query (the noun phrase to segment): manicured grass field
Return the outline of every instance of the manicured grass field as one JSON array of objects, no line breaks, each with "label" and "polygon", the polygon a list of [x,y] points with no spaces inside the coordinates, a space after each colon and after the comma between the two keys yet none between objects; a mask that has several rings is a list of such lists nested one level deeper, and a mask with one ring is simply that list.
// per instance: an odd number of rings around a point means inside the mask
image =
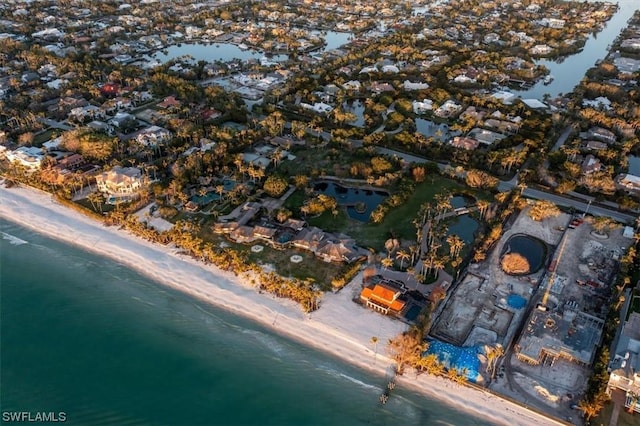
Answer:
[{"label": "manicured grass field", "polygon": [[[597,417],[591,420],[590,424],[593,426],[608,426],[609,424],[613,409],[613,405],[610,401],[604,407]],[[625,408],[621,408],[616,426],[637,426],[640,421],[640,415],[636,414],[630,414]],[[576,412],[578,416],[580,412]]]},{"label": "manicured grass field", "polygon": [[[439,176],[432,176],[417,186],[413,195],[402,205],[391,209],[384,218],[383,222],[376,224],[370,222],[365,223],[349,218],[344,209],[340,209],[339,215],[335,216],[330,212],[326,212],[322,215],[308,220],[310,224],[331,232],[342,232],[356,239],[360,246],[373,248],[378,251],[384,249],[384,242],[392,236],[402,240],[416,240],[416,231],[413,221],[423,203],[433,201],[436,194],[447,192],[454,193],[461,191],[468,192],[468,188],[454,180]],[[488,195],[483,193],[483,198]]]}]

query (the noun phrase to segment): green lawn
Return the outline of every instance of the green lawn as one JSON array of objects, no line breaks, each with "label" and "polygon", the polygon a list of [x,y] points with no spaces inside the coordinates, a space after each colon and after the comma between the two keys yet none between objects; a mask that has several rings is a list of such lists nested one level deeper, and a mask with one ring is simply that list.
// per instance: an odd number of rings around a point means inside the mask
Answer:
[{"label": "green lawn", "polygon": [[[301,279],[311,278],[325,291],[331,289],[331,282],[333,278],[337,276],[344,267],[342,264],[324,262],[316,257],[311,252],[294,249],[277,250],[264,243],[257,242],[264,247],[263,252],[257,253],[249,252],[249,258],[251,262],[270,265],[274,267],[277,273],[283,276]],[[290,259],[293,254],[302,256],[303,260],[299,263],[293,263]]]},{"label": "green lawn", "polygon": [[448,191],[454,193],[460,191],[468,192],[468,188],[453,180],[439,176],[433,176],[417,186],[413,195],[401,206],[391,209],[381,224],[368,223],[364,224],[353,220],[348,220],[343,232],[354,237],[363,247],[372,247],[377,250],[383,250],[385,240],[392,236],[402,240],[415,240],[416,230],[412,220],[416,217],[421,205],[434,200],[435,195]]},{"label": "green lawn", "polygon": [[[226,244],[234,250],[247,253],[250,262],[265,265],[272,265],[278,274],[287,277],[292,277],[300,279],[312,278],[324,290],[331,290],[331,280],[338,275],[347,266],[340,264],[324,262],[317,258],[310,252],[293,249],[278,250],[271,247],[264,242],[255,242],[264,247],[263,251],[259,253],[252,252],[250,248],[253,244],[248,245],[235,243],[228,240],[224,237],[213,233],[211,227],[215,221],[211,219],[203,222],[199,235],[203,240],[218,246],[222,243]],[[297,264],[290,262],[290,257],[295,254],[302,256],[303,261]]]},{"label": "green lawn", "polygon": [[38,146],[38,147],[42,146],[43,143],[49,141],[53,136],[54,135],[60,134],[60,130],[54,129],[49,129],[34,135],[33,144],[34,146]]},{"label": "green lawn", "polygon": [[[623,407],[620,411],[617,424],[616,426],[637,426],[640,422],[640,415],[636,414],[631,414]],[[591,423],[592,426],[608,426],[611,416],[613,409],[613,405],[610,401],[604,407],[597,417],[592,420]],[[579,415],[578,411],[575,412]]]},{"label": "green lawn", "polygon": [[[330,212],[326,212],[318,217],[308,219],[309,224],[330,232],[341,232],[354,238],[360,246],[373,248],[378,251],[383,250],[385,241],[392,236],[402,240],[415,240],[416,230],[413,221],[422,204],[433,200],[436,194],[447,192],[470,192],[467,187],[453,180],[439,176],[435,176],[418,185],[413,195],[404,204],[389,211],[382,223],[377,224],[371,223],[365,223],[349,218],[345,209],[341,209],[336,217]],[[301,191],[297,191],[287,200],[286,207],[294,211],[298,209],[303,203],[305,196]],[[478,197],[485,198],[489,196],[485,193],[478,193]]]},{"label": "green lawn", "polygon": [[[354,238],[361,247],[372,248],[378,251],[384,250],[384,242],[392,236],[402,240],[415,241],[416,230],[412,222],[422,204],[433,200],[436,194],[445,192],[470,194],[469,188],[451,179],[435,175],[416,187],[414,194],[402,205],[389,211],[382,223],[378,224],[361,222],[350,218],[344,208],[339,209],[337,216],[328,211],[319,216],[306,219],[311,226],[316,226],[328,232],[343,233]],[[316,258],[310,253],[297,250],[276,250],[265,244],[261,244],[266,248],[260,253],[251,253],[246,245],[230,244],[234,247],[248,252],[250,261],[265,264],[272,264],[281,275],[299,278],[312,278],[324,287],[329,288],[331,280],[346,266],[336,264],[326,263]],[[303,191],[296,191],[286,201],[284,207],[297,212],[307,198]],[[209,229],[202,229],[201,236],[207,241],[220,241],[221,236],[214,236]],[[289,262],[292,254],[299,254],[304,258],[303,262],[296,264]],[[484,198],[488,197],[487,193],[477,193],[479,197]],[[206,222],[203,228],[209,228],[213,221]]]}]

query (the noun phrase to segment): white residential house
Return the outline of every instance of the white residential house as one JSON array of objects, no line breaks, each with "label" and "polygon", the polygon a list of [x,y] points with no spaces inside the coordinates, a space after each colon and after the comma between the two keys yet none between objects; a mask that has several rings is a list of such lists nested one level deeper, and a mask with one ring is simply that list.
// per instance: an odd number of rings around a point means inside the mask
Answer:
[{"label": "white residential house", "polygon": [[382,68],[382,72],[385,73],[391,73],[395,74],[400,72],[399,68],[397,66],[393,65],[384,65]]},{"label": "white residential house", "polygon": [[640,50],[640,38],[630,38],[622,41],[621,46],[623,48],[627,48],[635,50]]},{"label": "white residential house", "polygon": [[65,34],[64,32],[56,28],[49,28],[38,32],[32,33],[32,37],[47,40],[59,40],[63,38]]},{"label": "white residential house", "polygon": [[564,28],[566,21],[562,19],[552,18],[543,18],[541,21],[542,24],[547,27],[557,29]]},{"label": "white residential house", "polygon": [[547,55],[551,53],[552,49],[551,47],[545,44],[534,45],[529,51],[531,55],[538,55],[542,56]]},{"label": "white residential house", "polygon": [[101,173],[96,176],[96,181],[98,190],[107,195],[110,199],[114,199],[130,198],[136,195],[143,188],[146,183],[146,179],[139,168],[131,167],[125,167],[115,166],[112,170]]},{"label": "white residential house", "polygon": [[460,84],[474,84],[478,81],[474,78],[471,78],[464,74],[460,74],[453,79],[453,82]]},{"label": "white residential house", "polygon": [[74,121],[81,123],[88,119],[104,119],[106,116],[104,111],[100,108],[94,105],[85,105],[87,106],[73,108],[69,113],[68,119]]},{"label": "white residential house", "polygon": [[488,44],[497,42],[500,40],[500,36],[496,33],[492,32],[487,34],[486,34],[483,39],[484,43]]},{"label": "white residential house", "polygon": [[428,83],[422,82],[415,82],[415,83],[408,80],[403,81],[403,89],[406,91],[422,90],[427,89],[430,87]]},{"label": "white residential house", "polygon": [[640,70],[640,60],[628,57],[622,56],[623,57],[618,57],[613,60],[614,64],[618,69],[621,73],[629,74],[634,73]]},{"label": "white residential house", "polygon": [[128,126],[137,126],[138,121],[132,114],[119,112],[112,118],[107,122],[112,125],[116,128],[120,129],[124,128]]},{"label": "white residential house", "polygon": [[438,116],[443,118],[447,118],[452,116],[458,113],[462,110],[462,106],[451,100],[447,100],[446,102],[436,109],[434,113]]},{"label": "white residential house", "polygon": [[41,168],[45,155],[40,148],[29,146],[30,147],[24,146],[12,151],[6,151],[5,156],[10,162],[22,165],[29,172],[37,171]]},{"label": "white residential house", "polygon": [[610,395],[615,391],[622,391],[625,395],[625,407],[632,410],[637,413],[640,413],[640,401],[638,397],[640,394],[640,313],[633,312],[623,326],[619,338],[616,348],[609,366],[610,376],[606,391]]},{"label": "white residential house", "polygon": [[158,126],[154,125],[139,131],[136,137],[136,141],[141,144],[148,147],[155,147],[168,141],[172,138],[172,133],[168,130]]},{"label": "white residential house", "polygon": [[486,145],[492,145],[497,142],[505,138],[506,136],[500,133],[490,131],[486,129],[480,128],[474,128],[468,133],[467,137],[475,139],[480,143]]},{"label": "white residential house", "polygon": [[494,98],[501,101],[502,103],[506,105],[510,105],[517,99],[516,95],[510,92],[504,91],[497,91],[490,96]]},{"label": "white residential house", "polygon": [[352,80],[347,82],[342,85],[342,88],[346,90],[359,91],[361,90],[362,84],[357,80]]},{"label": "white residential house", "polygon": [[583,174],[591,174],[600,171],[602,167],[602,164],[599,159],[590,154],[585,157],[585,158],[582,164],[581,169]]},{"label": "white residential house", "polygon": [[619,189],[637,193],[640,193],[640,177],[630,174],[621,174],[616,177],[615,181]]},{"label": "white residential house", "polygon": [[334,109],[332,106],[322,102],[318,102],[320,103],[314,103],[313,105],[305,103],[300,103],[301,108],[309,109],[319,114],[326,114],[330,113]]},{"label": "white residential house", "polygon": [[59,149],[60,145],[62,141],[62,137],[58,137],[43,143],[43,148],[47,151],[53,151]]},{"label": "white residential house", "polygon": [[415,114],[423,114],[429,111],[433,111],[433,101],[429,99],[425,99],[422,101],[413,101],[412,103],[412,107]]},{"label": "white residential house", "polygon": [[377,67],[375,66],[369,66],[362,68],[359,73],[362,74],[374,73],[379,71]]},{"label": "white residential house", "polygon": [[606,97],[601,97],[597,97],[596,98],[592,100],[588,99],[584,99],[582,103],[584,104],[582,106],[595,108],[603,110],[610,110],[611,108],[611,101]]}]

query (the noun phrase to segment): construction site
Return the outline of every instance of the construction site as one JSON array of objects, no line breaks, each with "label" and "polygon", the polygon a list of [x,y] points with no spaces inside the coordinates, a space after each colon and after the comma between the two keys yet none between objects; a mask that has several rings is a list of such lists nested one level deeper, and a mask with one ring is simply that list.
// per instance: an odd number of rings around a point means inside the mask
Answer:
[{"label": "construction site", "polygon": [[514,350],[504,364],[512,390],[518,390],[519,397],[546,410],[555,410],[559,418],[571,416],[570,407],[576,403],[586,386],[597,349],[600,343],[610,299],[617,289],[612,288],[620,258],[634,240],[623,236],[623,227],[619,226],[602,234],[596,232],[591,223],[593,218],[574,218],[568,224],[557,249],[550,261],[549,266],[531,306],[530,313],[514,346]]},{"label": "construction site", "polygon": [[[545,268],[550,254],[554,252],[562,237],[562,231],[569,219],[568,215],[548,219],[543,223],[533,221],[527,214],[520,214],[504,233],[502,237],[485,261],[470,266],[469,271],[461,280],[446,301],[438,315],[431,330],[431,337],[460,346],[482,345],[494,345],[499,344],[506,347],[514,337],[517,326],[521,321],[540,282],[544,276]],[[520,249],[535,249],[539,251],[539,259],[535,259],[538,264],[529,274],[511,275],[504,272],[501,267],[501,257],[513,249],[514,242],[518,243]]]},{"label": "construction site", "polygon": [[[634,241],[623,236],[623,227],[619,226],[600,234],[594,231],[591,218],[575,217],[567,213],[538,222],[531,220],[526,209],[505,226],[502,237],[485,261],[471,265],[467,273],[454,288],[436,314],[430,338],[462,348],[504,347],[505,356],[493,375],[479,369],[479,380],[493,390],[558,417],[568,420],[577,415],[572,408],[585,388],[592,363],[601,338],[610,298],[615,290],[611,288],[622,255]],[[503,270],[505,257],[513,253],[520,254],[528,260],[526,272],[508,274]],[[484,366],[486,362],[480,350],[479,357]]]}]

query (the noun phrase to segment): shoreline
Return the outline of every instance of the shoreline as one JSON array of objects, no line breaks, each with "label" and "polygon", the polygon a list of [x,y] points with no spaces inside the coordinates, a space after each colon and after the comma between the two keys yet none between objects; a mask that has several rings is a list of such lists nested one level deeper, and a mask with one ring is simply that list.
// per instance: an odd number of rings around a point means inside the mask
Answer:
[{"label": "shoreline", "polygon": [[[6,188],[0,185],[0,217],[54,239],[69,243],[132,268],[160,284],[222,309],[255,321],[279,334],[336,357],[352,365],[383,377],[394,362],[385,356],[387,340],[406,329],[405,324],[371,311],[352,302],[352,297],[359,289],[357,282],[361,277],[361,273],[338,293],[323,294],[319,310],[305,315],[295,302],[258,292],[249,282],[250,277],[239,277],[176,252],[174,248],[155,244],[113,227],[106,227],[89,217],[56,203],[50,194],[26,187]],[[550,418],[486,391],[456,384],[443,378],[423,374],[414,378],[412,373],[397,377],[398,384],[455,408],[494,423],[508,425],[558,425],[566,423]],[[370,341],[375,335],[379,342],[376,348]]]}]

